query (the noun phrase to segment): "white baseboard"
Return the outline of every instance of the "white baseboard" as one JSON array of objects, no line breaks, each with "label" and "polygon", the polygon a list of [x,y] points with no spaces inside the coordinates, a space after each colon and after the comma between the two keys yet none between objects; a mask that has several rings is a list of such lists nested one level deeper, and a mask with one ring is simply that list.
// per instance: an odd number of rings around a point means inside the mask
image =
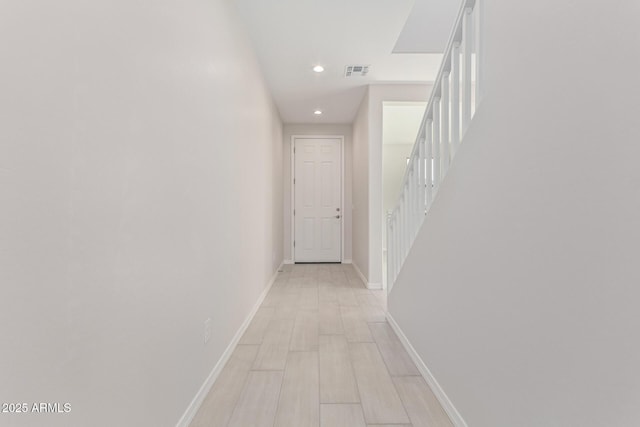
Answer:
[{"label": "white baseboard", "polygon": [[294,261],[292,260],[284,260],[282,264],[283,265],[287,265],[294,264]]},{"label": "white baseboard", "polygon": [[353,264],[353,263],[352,259],[344,259],[342,262],[342,264]]},{"label": "white baseboard", "polygon": [[456,427],[467,427],[466,423],[428,368],[422,359],[413,347],[410,342],[392,316],[387,311],[387,319],[390,325],[397,335],[423,377],[434,394],[449,417],[452,423]]},{"label": "white baseboard", "polygon": [[[366,287],[367,289],[374,290],[379,290],[383,289],[383,287],[381,283],[374,283],[368,282],[364,275],[362,273],[356,263],[350,262],[353,266],[361,280]],[[343,261],[343,263],[347,263],[345,262]]]},{"label": "white baseboard", "polygon": [[176,425],[176,427],[188,427],[195,416],[202,403],[235,349],[244,333],[253,319],[259,308],[276,279],[278,272],[286,262],[282,262],[277,269],[251,311],[216,364],[203,384]]},{"label": "white baseboard", "polygon": [[356,272],[365,286],[366,286],[368,282],[367,280],[359,268],[357,264],[352,262],[352,266],[353,266]]}]

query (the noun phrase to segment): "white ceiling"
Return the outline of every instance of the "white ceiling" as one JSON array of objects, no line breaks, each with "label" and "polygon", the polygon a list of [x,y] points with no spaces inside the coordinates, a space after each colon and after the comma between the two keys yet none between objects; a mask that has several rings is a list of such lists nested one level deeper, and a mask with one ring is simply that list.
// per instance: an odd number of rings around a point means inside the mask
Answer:
[{"label": "white ceiling", "polygon": [[383,144],[414,144],[426,107],[427,103],[411,102],[385,102],[383,106]]},{"label": "white ceiling", "polygon": [[[414,6],[414,0],[235,0],[240,15],[248,30],[259,58],[261,67],[284,122],[289,123],[352,123],[368,84],[386,82],[429,82],[435,80],[441,58],[440,53],[416,54],[392,54],[399,36]],[[371,65],[370,72],[366,77],[343,77],[345,66],[352,64]],[[408,49],[412,37],[424,37],[411,30],[405,37],[402,46]],[[312,72],[312,66],[322,64],[326,71],[319,74]],[[421,2],[458,2],[454,0],[417,0]],[[324,111],[320,117],[313,114],[315,108]],[[448,38],[449,24],[444,39]]]}]

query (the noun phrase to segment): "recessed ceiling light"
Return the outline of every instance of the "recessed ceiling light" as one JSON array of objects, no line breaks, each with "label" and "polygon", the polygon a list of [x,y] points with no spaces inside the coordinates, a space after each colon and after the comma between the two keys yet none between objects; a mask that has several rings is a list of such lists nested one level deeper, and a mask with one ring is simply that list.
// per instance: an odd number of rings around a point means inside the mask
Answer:
[{"label": "recessed ceiling light", "polygon": [[314,115],[322,115],[323,112],[320,110],[315,110],[314,113]]},{"label": "recessed ceiling light", "polygon": [[320,65],[317,65],[313,67],[313,71],[317,73],[320,73],[324,71],[324,67]]}]

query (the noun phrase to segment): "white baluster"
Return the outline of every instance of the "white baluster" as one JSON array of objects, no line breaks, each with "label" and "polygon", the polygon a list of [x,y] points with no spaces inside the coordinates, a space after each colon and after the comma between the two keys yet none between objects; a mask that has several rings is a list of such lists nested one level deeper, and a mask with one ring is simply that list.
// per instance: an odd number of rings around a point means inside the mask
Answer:
[{"label": "white baluster", "polygon": [[409,198],[408,183],[405,182],[403,193],[405,194],[403,201],[403,214],[404,218],[403,219],[406,225],[403,238],[404,243],[403,252],[403,263],[406,257],[409,247],[410,226],[409,217]]},{"label": "white baluster", "polygon": [[449,121],[450,98],[449,85],[449,73],[445,72],[443,75],[441,85],[441,92],[442,96],[441,101],[441,164],[442,166],[441,175],[443,179],[448,170],[450,162]]},{"label": "white baluster", "polygon": [[483,55],[482,48],[482,42],[483,38],[481,33],[483,28],[483,0],[476,0],[473,13],[475,18],[474,23],[475,57],[475,108],[479,105],[482,95],[482,59]]},{"label": "white baluster", "polygon": [[392,287],[393,262],[392,245],[393,239],[392,216],[390,212],[387,212],[386,223],[386,228],[387,232],[386,239],[386,249],[387,247],[386,255],[387,277],[387,291]]},{"label": "white baluster", "polygon": [[408,196],[407,199],[407,220],[409,225],[408,229],[408,233],[407,252],[411,245],[414,226],[413,221],[413,205],[412,201],[413,197],[413,178],[412,180],[413,171],[411,157],[409,163],[410,167],[406,176],[406,184]]},{"label": "white baluster", "polygon": [[463,61],[462,59],[463,85],[462,114],[462,134],[464,134],[470,122],[471,116],[472,79],[472,60],[473,38],[473,32],[472,28],[473,22],[471,14],[472,8],[466,8],[463,15],[463,26],[462,30],[463,42]]},{"label": "white baluster", "polygon": [[431,118],[426,120],[426,128],[425,133],[426,141],[425,146],[426,150],[425,155],[425,203],[425,211],[428,210],[433,198],[433,167],[433,121]]},{"label": "white baluster", "polygon": [[451,60],[451,91],[452,95],[451,104],[451,160],[454,157],[459,147],[460,141],[460,42],[454,42],[453,45]]},{"label": "white baluster", "polygon": [[419,138],[418,157],[418,172],[418,187],[419,191],[418,198],[418,214],[419,216],[418,227],[420,227],[422,223],[424,218],[425,208],[426,189],[425,148],[425,139],[424,135]]},{"label": "white baluster", "polygon": [[402,253],[404,234],[403,210],[403,197],[401,196],[398,206],[397,211],[398,233],[398,256],[399,260],[398,264],[399,268],[402,264]]},{"label": "white baluster", "polygon": [[433,104],[433,177],[434,183],[433,187],[434,197],[437,192],[439,187],[442,175],[441,174],[440,141],[441,135],[440,98],[435,98]]},{"label": "white baluster", "polygon": [[403,193],[401,201],[399,213],[401,226],[400,229],[400,253],[399,251],[400,259],[400,266],[404,261],[404,252],[406,237],[406,229],[405,210],[405,206],[404,202],[405,198]]},{"label": "white baluster", "polygon": [[420,187],[420,144],[419,142],[413,155],[414,172],[413,177],[413,185],[416,190],[415,194],[415,198],[413,200],[413,222],[415,226],[415,230],[413,230],[413,234],[414,240],[420,226],[420,191],[422,190]]},{"label": "white baluster", "polygon": [[398,219],[399,227],[398,231],[399,239],[399,266],[401,266],[403,262],[403,256],[402,256],[404,245],[405,228],[404,213],[404,195],[401,191],[401,196],[398,208]]},{"label": "white baluster", "polygon": [[411,157],[409,163],[409,168],[407,176],[406,175],[407,180],[408,198],[407,197],[408,207],[408,222],[409,226],[408,235],[408,248],[410,247],[413,239],[414,230],[415,226],[414,221],[413,202],[415,195],[413,175],[414,175],[414,167],[413,162]]},{"label": "white baluster", "polygon": [[408,220],[409,216],[407,211],[409,210],[407,207],[409,199],[409,196],[406,183],[402,192],[404,193],[404,197],[402,199],[402,223],[405,225],[402,228],[402,261],[403,263],[407,253],[407,249],[409,246],[409,222]]},{"label": "white baluster", "polygon": [[391,223],[393,232],[392,247],[391,245],[392,254],[392,258],[391,256],[393,266],[392,271],[392,281],[391,279],[392,285],[395,280],[395,272],[397,269],[397,247],[398,233],[396,219],[395,214],[395,210],[391,216]]},{"label": "white baluster", "polygon": [[400,247],[399,228],[398,223],[399,225],[397,210],[394,215],[394,225],[396,230],[394,244],[394,282],[397,277],[401,264],[400,255]]},{"label": "white baluster", "polygon": [[419,167],[419,145],[414,152],[412,159],[413,167],[414,174],[413,172],[412,178],[414,191],[412,201],[413,220],[414,228],[412,235],[412,241],[414,240],[420,225],[419,210],[419,192],[420,194],[419,175],[420,172]]}]

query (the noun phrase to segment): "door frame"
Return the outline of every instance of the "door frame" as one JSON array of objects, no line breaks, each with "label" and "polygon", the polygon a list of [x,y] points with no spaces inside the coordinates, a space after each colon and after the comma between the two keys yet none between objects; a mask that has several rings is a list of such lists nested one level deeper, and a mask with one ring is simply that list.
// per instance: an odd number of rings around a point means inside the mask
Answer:
[{"label": "door frame", "polygon": [[296,257],[294,244],[295,238],[295,218],[294,214],[295,204],[295,188],[294,184],[295,174],[295,156],[294,151],[296,139],[338,139],[340,142],[340,153],[341,157],[340,164],[340,201],[341,217],[340,228],[341,226],[340,237],[341,241],[340,246],[340,263],[344,263],[345,226],[344,228],[345,211],[344,202],[345,192],[344,185],[345,187],[344,146],[344,135],[303,135],[297,134],[291,136],[290,147],[290,168],[291,208],[289,213],[291,220],[291,237],[290,246],[292,263],[296,263]]}]

